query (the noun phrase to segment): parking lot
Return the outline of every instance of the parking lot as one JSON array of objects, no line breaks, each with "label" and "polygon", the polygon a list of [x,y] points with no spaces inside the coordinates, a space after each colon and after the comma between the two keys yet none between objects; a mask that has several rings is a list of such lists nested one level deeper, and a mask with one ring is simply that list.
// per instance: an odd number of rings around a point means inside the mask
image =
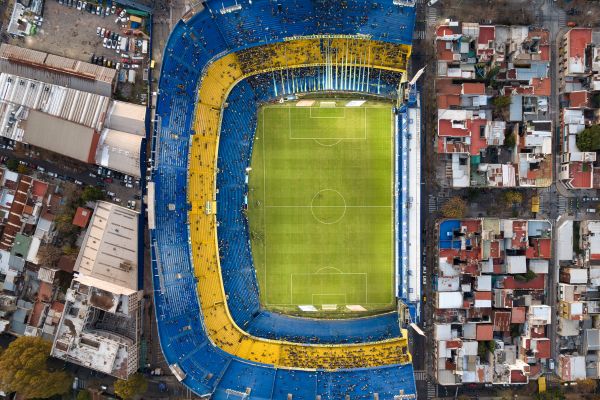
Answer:
[{"label": "parking lot", "polygon": [[[139,211],[141,198],[141,181],[117,172],[108,170],[94,165],[85,164],[74,161],[70,163],[68,158],[60,156],[52,157],[46,157],[46,151],[27,145],[17,144],[6,138],[0,138],[0,162],[3,164],[12,159],[27,167],[32,174],[37,175],[44,181],[65,181],[81,185],[90,185],[101,188],[104,192],[108,200],[125,207],[133,208]],[[136,205],[131,205],[132,200]]]},{"label": "parking lot", "polygon": [[114,30],[120,27],[115,23],[116,16],[112,14],[106,17],[97,15],[62,4],[55,0],[46,0],[44,7],[44,20],[38,34],[24,39],[11,39],[11,43],[16,45],[89,62],[92,54],[101,55],[117,62],[117,55],[113,49],[107,49],[102,46],[102,39],[95,33],[98,26]]},{"label": "parking lot", "polygon": [[[119,82],[115,96],[119,99],[145,105],[147,85],[143,80],[143,70],[148,64],[147,54],[148,36],[137,28],[131,29],[135,17],[124,13],[119,20],[121,8],[109,6],[107,16],[107,5],[112,4],[110,1],[104,2],[101,11],[97,10],[97,4],[74,0],[46,0],[44,6],[43,21],[36,35],[23,38],[8,38],[8,42],[15,45],[87,62],[91,62],[111,68],[119,67],[123,70],[125,82]],[[130,77],[129,70],[135,70]],[[131,17],[131,26],[127,19]],[[128,81],[133,78],[133,84]]]}]

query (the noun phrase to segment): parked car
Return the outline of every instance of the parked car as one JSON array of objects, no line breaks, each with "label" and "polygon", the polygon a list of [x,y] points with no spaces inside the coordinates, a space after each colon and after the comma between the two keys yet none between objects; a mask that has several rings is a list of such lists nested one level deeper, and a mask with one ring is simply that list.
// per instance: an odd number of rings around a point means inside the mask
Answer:
[{"label": "parked car", "polygon": [[98,27],[97,29],[101,29],[100,30],[99,36],[104,37],[105,37],[106,29],[107,28],[102,28]]},{"label": "parked car", "polygon": [[74,183],[78,185],[83,185],[83,182],[82,182],[78,180],[74,180]]},{"label": "parked car", "polygon": [[96,15],[99,15],[97,16],[101,15],[101,11],[102,9],[100,5],[99,4],[96,8]]}]

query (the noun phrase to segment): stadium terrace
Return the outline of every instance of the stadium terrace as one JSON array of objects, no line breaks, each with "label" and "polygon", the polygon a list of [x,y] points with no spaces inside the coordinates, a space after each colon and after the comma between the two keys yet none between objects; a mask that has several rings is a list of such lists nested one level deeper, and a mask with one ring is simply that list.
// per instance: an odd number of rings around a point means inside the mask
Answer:
[{"label": "stadium terrace", "polygon": [[[388,0],[377,3],[366,1],[293,0],[277,4],[267,1],[206,1],[191,11],[176,25],[166,46],[161,72],[152,147],[152,174],[148,189],[155,308],[161,347],[173,374],[196,394],[217,399],[233,398],[246,399],[398,399],[417,398],[406,324],[419,318],[420,283],[417,246],[407,246],[419,241],[418,208],[414,204],[420,183],[411,170],[418,162],[418,97],[413,87],[406,94],[398,88],[405,82],[415,16],[415,8]],[[268,107],[289,111],[289,122],[307,112],[293,111],[304,100],[316,109],[308,114],[310,118],[326,118],[319,123],[328,128],[352,113],[349,105],[358,100],[364,111],[343,127],[349,133],[355,121],[372,126],[367,106],[389,104],[382,112],[388,123],[388,166],[392,183],[388,183],[391,239],[391,306],[357,318],[316,318],[297,312],[292,316],[264,306],[264,287],[258,280],[253,209],[267,200],[252,193],[257,146],[264,132],[258,129],[259,115]],[[316,197],[320,206],[347,209],[353,199],[345,195],[341,207],[333,189],[325,189]],[[333,302],[343,304],[345,312],[361,302],[325,293],[311,307],[325,310]],[[311,137],[312,131],[290,131],[290,140],[301,134],[312,141],[353,141],[372,129],[352,137]],[[333,228],[337,220],[325,211],[314,218]],[[359,153],[370,143],[357,143]]]}]

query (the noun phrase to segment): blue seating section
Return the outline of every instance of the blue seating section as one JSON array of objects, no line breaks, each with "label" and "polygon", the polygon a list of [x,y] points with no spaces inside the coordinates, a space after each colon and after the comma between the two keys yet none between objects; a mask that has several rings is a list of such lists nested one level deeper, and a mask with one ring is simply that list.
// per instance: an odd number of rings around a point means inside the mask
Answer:
[{"label": "blue seating section", "polygon": [[382,340],[400,336],[399,322],[397,311],[373,317],[347,320],[323,320],[291,317],[276,313],[261,311],[250,323],[245,330],[254,336],[272,339],[281,339],[292,342],[313,343],[356,343]]},{"label": "blue seating section", "polygon": [[[212,394],[216,399],[236,398],[235,393],[249,393],[249,399],[287,398],[291,394],[293,399],[341,399],[347,394],[353,399],[371,399],[376,392],[380,399],[391,399],[402,390],[407,394],[415,394],[412,365],[395,365],[378,368],[333,371],[311,371],[280,369],[235,358],[216,347],[207,336],[197,295],[196,280],[191,260],[186,191],[189,143],[192,136],[197,84],[206,66],[214,59],[243,48],[278,41],[291,35],[330,34],[367,34],[378,40],[410,44],[414,22],[414,9],[395,6],[388,0],[376,3],[360,0],[335,1],[329,0],[291,0],[277,3],[269,0],[237,0],[242,10],[221,14],[221,8],[236,5],[234,0],[207,0],[205,9],[186,21],[179,21],[169,38],[163,59],[152,149],[154,164],[151,178],[155,185],[155,229],[151,230],[151,251],[155,305],[161,347],[168,363],[177,365],[185,375],[184,384],[199,395]],[[254,77],[240,83],[233,89],[223,116],[218,178],[219,192],[219,244],[223,261],[223,277],[233,317],[248,329],[262,335],[309,342],[314,340],[322,342],[359,341],[392,337],[399,334],[396,316],[388,315],[361,321],[362,325],[352,325],[355,321],[345,321],[343,326],[314,327],[319,322],[297,319],[297,326],[290,323],[291,318],[261,311],[258,304],[258,290],[247,239],[249,230],[240,214],[244,198],[244,169],[249,162],[257,104],[279,95],[302,91],[339,90],[318,85],[323,81],[319,71],[307,69],[291,81],[275,82],[272,75]],[[385,95],[393,95],[392,76],[388,85],[385,72],[353,86],[341,89]]]},{"label": "blue seating section", "polygon": [[[395,6],[391,1],[374,2],[362,0],[349,0],[342,2],[334,0],[288,0],[280,2],[265,0],[208,0],[206,5],[215,20],[220,32],[219,38],[225,42],[227,47],[242,48],[261,43],[280,41],[286,37],[325,33],[354,35],[359,34],[371,36],[373,39],[405,44],[411,44],[415,17],[414,9]],[[221,14],[221,10],[236,4],[241,5],[242,11]]]}]

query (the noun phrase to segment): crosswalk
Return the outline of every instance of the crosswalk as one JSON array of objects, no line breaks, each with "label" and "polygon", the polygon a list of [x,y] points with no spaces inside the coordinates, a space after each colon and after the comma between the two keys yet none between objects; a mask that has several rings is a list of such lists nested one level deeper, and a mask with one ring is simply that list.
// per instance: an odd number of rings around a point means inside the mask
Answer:
[{"label": "crosswalk", "polygon": [[562,196],[558,196],[558,212],[560,216],[566,212],[567,212],[568,203],[568,199],[567,198]]},{"label": "crosswalk", "polygon": [[423,381],[427,379],[427,372],[423,370],[419,371],[414,371],[416,381]]},{"label": "crosswalk", "polygon": [[437,10],[436,8],[428,7],[427,10],[427,24],[430,26],[435,26],[437,23],[438,13],[437,15]]},{"label": "crosswalk", "polygon": [[421,40],[425,39],[426,35],[426,32],[424,31],[414,31],[413,35],[413,39],[416,40]]},{"label": "crosswalk", "polygon": [[427,371],[423,370],[414,371],[415,379],[417,381],[426,381],[427,399],[433,399],[438,397],[437,386],[433,380],[428,377]]},{"label": "crosswalk", "polygon": [[559,28],[564,28],[566,25],[566,14],[562,11],[561,10],[558,14],[558,20]]},{"label": "crosswalk", "polygon": [[437,389],[437,385],[434,383],[430,381],[427,381],[427,399],[433,399],[438,397]]},{"label": "crosswalk", "polygon": [[433,213],[433,212],[437,211],[438,207],[437,202],[435,196],[431,195],[429,195],[428,200],[428,209],[429,213]]}]

